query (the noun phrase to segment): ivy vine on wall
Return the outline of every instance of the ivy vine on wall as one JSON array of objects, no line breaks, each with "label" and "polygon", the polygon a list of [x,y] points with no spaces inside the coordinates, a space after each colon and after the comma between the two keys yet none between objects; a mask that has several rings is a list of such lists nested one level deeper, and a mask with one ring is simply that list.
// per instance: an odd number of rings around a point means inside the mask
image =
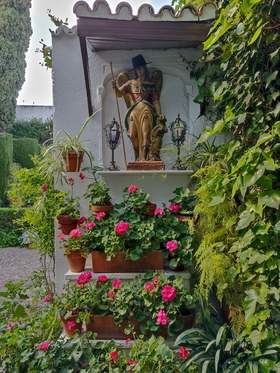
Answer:
[{"label": "ivy vine on wall", "polygon": [[279,72],[280,62],[280,2],[276,0],[225,0],[220,2],[217,19],[204,45],[204,53],[200,64],[194,72],[198,85],[199,93],[195,100],[200,103],[204,114],[213,120],[213,127],[205,130],[198,141],[202,143],[217,135],[224,134],[228,141],[218,147],[216,160],[196,172],[198,205],[195,212],[200,215],[200,245],[196,253],[196,259],[200,274],[199,290],[206,298],[214,288],[219,298],[229,306],[232,323],[241,334],[250,338],[252,344],[257,347],[265,340],[275,339],[279,333],[279,324],[280,212],[280,90]]}]

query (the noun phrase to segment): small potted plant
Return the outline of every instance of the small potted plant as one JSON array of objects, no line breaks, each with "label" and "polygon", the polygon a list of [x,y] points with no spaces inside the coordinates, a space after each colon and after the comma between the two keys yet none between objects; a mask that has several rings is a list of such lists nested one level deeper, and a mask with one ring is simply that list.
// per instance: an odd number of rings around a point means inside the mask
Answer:
[{"label": "small potted plant", "polygon": [[47,148],[45,155],[52,154],[54,159],[57,164],[64,164],[64,171],[69,172],[79,172],[81,167],[82,162],[84,158],[84,155],[87,155],[92,165],[92,157],[91,153],[86,150],[81,141],[81,137],[90,120],[94,117],[97,112],[95,112],[83,122],[79,131],[77,135],[70,135],[67,131],[63,131],[64,136],[59,136],[54,143]]},{"label": "small potted plant", "polygon": [[123,198],[122,202],[118,206],[127,212],[132,211],[145,215],[150,216],[154,216],[154,212],[157,207],[155,203],[151,202],[149,194],[145,192],[135,184],[131,184],[124,189]]},{"label": "small potted plant", "polygon": [[69,236],[66,238],[63,237],[62,239],[64,246],[64,254],[67,258],[68,263],[70,271],[74,273],[78,273],[83,272],[85,268],[86,258],[88,254],[87,243],[84,237],[84,233],[81,228],[77,228],[70,231]]},{"label": "small potted plant", "polygon": [[89,200],[91,211],[92,209],[93,214],[98,214],[96,213],[104,212],[108,214],[113,208],[111,201],[110,191],[105,182],[101,180],[98,180],[88,186],[88,190],[85,196]]},{"label": "small potted plant", "polygon": [[68,235],[71,231],[77,227],[78,222],[80,214],[79,209],[79,203],[77,199],[69,198],[65,197],[63,204],[58,208],[57,213],[57,218],[59,225],[60,230],[61,229],[62,233]]}]

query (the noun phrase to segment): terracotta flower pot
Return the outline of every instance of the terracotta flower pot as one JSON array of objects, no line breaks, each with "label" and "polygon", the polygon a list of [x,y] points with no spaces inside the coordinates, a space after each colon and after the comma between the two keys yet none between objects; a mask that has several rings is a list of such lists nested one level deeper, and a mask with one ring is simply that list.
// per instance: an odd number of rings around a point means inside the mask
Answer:
[{"label": "terracotta flower pot", "polygon": [[104,253],[97,251],[92,251],[92,266],[93,272],[98,273],[104,273],[109,272],[116,273],[139,272],[143,272],[147,270],[163,270],[164,264],[163,253],[160,251],[153,251],[147,254],[140,259],[135,261],[129,260],[125,258],[125,253],[121,252],[119,253],[110,261],[106,259],[106,255]]},{"label": "terracotta flower pot", "polygon": [[60,230],[61,228],[62,233],[68,235],[71,231],[72,230],[76,228],[78,223],[78,219],[75,219],[67,215],[62,215],[58,217],[57,218],[59,225]]},{"label": "terracotta flower pot", "polygon": [[[115,324],[114,320],[112,315],[105,315],[107,316],[99,315],[93,315],[90,320],[86,325],[86,330],[92,332],[97,333],[97,338],[103,340],[109,340],[114,339],[123,340],[129,338],[124,332],[124,330],[127,325],[119,326]],[[139,329],[138,324],[136,320],[131,320],[130,323],[134,325],[136,334]]]},{"label": "terracotta flower pot", "polygon": [[102,212],[106,212],[104,213],[109,214],[111,210],[112,212],[113,206],[110,202],[110,204],[104,205],[90,205],[91,210],[94,216],[97,213]]},{"label": "terracotta flower pot", "polygon": [[67,258],[70,271],[74,273],[79,273],[83,272],[85,268],[86,258],[83,256],[82,256],[80,252],[76,251],[75,252],[71,252],[71,253],[67,255]]},{"label": "terracotta flower pot", "polygon": [[[75,317],[73,314],[73,317],[69,319],[65,320],[64,317],[61,317],[61,321],[63,328],[65,334],[70,337],[77,333],[81,333],[82,329],[82,323],[79,323],[76,321],[77,315]],[[73,330],[69,330],[69,328],[67,326],[67,321],[72,321],[76,322],[76,328]]]},{"label": "terracotta flower pot", "polygon": [[70,152],[63,154],[63,158],[65,162],[65,168],[66,172],[79,172],[80,170],[81,164],[83,160],[84,154],[84,152],[80,151],[76,153],[76,152],[72,151],[74,152]]}]

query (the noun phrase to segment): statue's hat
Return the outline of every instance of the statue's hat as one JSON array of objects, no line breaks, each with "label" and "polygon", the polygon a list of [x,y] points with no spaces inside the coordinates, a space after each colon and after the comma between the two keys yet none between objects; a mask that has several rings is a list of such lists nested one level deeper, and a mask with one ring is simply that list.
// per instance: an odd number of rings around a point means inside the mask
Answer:
[{"label": "statue's hat", "polygon": [[146,62],[145,59],[142,54],[140,54],[132,58],[132,61],[133,69],[136,69],[142,66],[145,66],[151,62]]}]

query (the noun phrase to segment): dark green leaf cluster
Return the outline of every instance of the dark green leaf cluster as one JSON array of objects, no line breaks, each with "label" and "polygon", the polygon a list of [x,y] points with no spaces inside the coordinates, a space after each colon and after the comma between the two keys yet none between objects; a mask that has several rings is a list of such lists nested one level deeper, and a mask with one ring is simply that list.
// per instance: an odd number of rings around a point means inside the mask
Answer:
[{"label": "dark green leaf cluster", "polygon": [[204,45],[204,54],[200,65],[195,73],[199,90],[197,102],[201,103],[205,114],[214,121],[213,127],[205,130],[200,139],[201,144],[213,136],[224,135],[226,142],[218,147],[216,157],[212,163],[206,165],[197,172],[198,187],[196,192],[198,203],[195,210],[200,216],[200,227],[201,243],[196,255],[198,265],[200,272],[200,291],[207,296],[211,289],[215,288],[220,299],[233,306],[239,311],[232,315],[232,324],[236,331],[249,338],[252,344],[256,347],[263,342],[279,335],[279,276],[280,254],[279,250],[280,238],[278,229],[280,218],[280,153],[279,149],[280,135],[280,85],[279,81],[280,51],[279,15],[280,3],[276,0],[258,0],[252,1],[233,0],[221,2],[218,17]]},{"label": "dark green leaf cluster", "polygon": [[12,126],[15,119],[16,100],[20,89],[24,81],[26,64],[25,59],[25,54],[29,45],[29,40],[32,33],[30,15],[31,0],[4,0],[0,2],[0,90],[0,131],[3,131]]}]

